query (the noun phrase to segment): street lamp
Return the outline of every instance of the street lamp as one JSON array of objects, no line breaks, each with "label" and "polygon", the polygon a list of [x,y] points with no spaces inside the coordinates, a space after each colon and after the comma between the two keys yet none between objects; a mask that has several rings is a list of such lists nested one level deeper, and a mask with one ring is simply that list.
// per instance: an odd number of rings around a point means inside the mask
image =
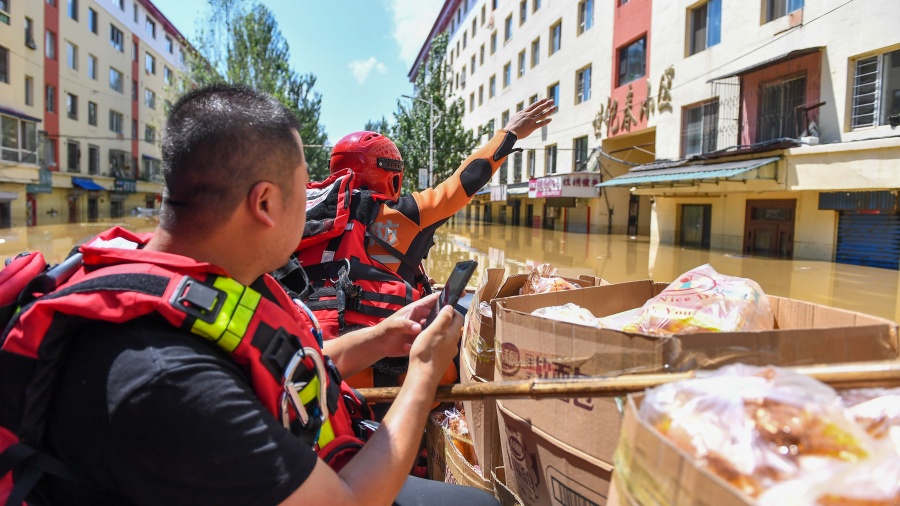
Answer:
[{"label": "street lamp", "polygon": [[429,105],[430,114],[429,119],[429,157],[428,180],[429,187],[434,183],[432,182],[434,150],[433,145],[433,130],[439,125],[442,117],[439,115],[435,123],[434,112],[435,106],[433,102],[425,99],[402,94],[402,97],[423,102]]}]

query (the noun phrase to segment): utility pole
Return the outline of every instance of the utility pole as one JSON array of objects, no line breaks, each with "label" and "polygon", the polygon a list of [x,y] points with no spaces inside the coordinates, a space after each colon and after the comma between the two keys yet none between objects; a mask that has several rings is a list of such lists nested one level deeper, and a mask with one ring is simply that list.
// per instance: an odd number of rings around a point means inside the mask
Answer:
[{"label": "utility pole", "polygon": [[429,156],[428,179],[428,183],[429,187],[433,186],[434,157],[433,136],[434,129],[439,125],[441,118],[439,115],[437,122],[435,124],[434,113],[435,106],[433,102],[425,99],[407,95],[402,95],[402,97],[423,102],[429,105]]}]

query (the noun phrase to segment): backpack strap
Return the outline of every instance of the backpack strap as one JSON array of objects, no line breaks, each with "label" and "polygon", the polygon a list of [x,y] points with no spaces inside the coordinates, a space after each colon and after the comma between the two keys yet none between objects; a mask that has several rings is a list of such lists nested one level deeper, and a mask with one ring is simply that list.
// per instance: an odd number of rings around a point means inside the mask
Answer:
[{"label": "backpack strap", "polygon": [[9,447],[0,454],[0,478],[18,469],[22,470],[12,488],[4,506],[21,506],[32,489],[46,473],[75,483],[79,482],[64,463],[53,457],[25,443],[20,442]]}]

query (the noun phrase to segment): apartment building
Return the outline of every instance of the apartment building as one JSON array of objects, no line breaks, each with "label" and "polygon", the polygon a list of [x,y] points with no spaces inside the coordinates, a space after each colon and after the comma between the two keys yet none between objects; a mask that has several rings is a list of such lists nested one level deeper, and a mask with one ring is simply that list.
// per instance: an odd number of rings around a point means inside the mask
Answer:
[{"label": "apartment building", "polygon": [[[482,220],[516,223],[505,210],[518,197],[546,217],[563,216],[563,222],[539,224],[559,229],[649,235],[652,241],[753,255],[828,260],[897,269],[900,254],[900,42],[891,26],[900,16],[900,4],[886,0],[762,0],[758,2],[707,1],[597,0],[587,9],[581,1],[447,1],[435,29],[450,31],[454,74],[460,73],[460,85],[453,92],[467,101],[465,125],[471,129],[497,118],[521,96],[556,92],[551,86],[559,79],[560,110],[539,138],[524,141],[535,152],[536,170],[526,173],[531,189],[522,197],[519,179],[495,177],[479,206]],[[554,196],[543,201],[535,191],[566,172],[579,178],[576,161],[583,150],[575,140],[587,135],[588,164],[584,174],[599,174],[598,195],[575,198],[574,206],[548,212],[558,202],[555,181],[549,184]],[[493,96],[488,92],[492,75],[504,76],[504,65],[525,49],[528,62],[531,48],[515,38],[538,40],[544,72],[540,83],[515,75],[505,95]],[[472,55],[479,64],[482,38],[489,40],[498,33],[497,58],[472,74]],[[591,65],[591,93],[582,116],[578,102],[578,70]],[[546,41],[553,38],[552,27],[561,20],[561,48],[557,55],[547,55]],[[502,45],[512,14],[512,46]],[[593,13],[592,28],[585,30],[583,11]],[[550,14],[544,17],[533,16],[535,6]],[[482,8],[489,22],[481,28]],[[559,176],[542,168],[555,166]],[[519,28],[521,12],[528,15]]]},{"label": "apartment building", "polygon": [[0,162],[0,227],[95,221],[121,217],[136,210],[156,208],[161,198],[162,185],[159,143],[167,105],[174,96],[185,69],[185,52],[191,49],[181,34],[149,0],[0,0],[0,120],[3,134]]}]

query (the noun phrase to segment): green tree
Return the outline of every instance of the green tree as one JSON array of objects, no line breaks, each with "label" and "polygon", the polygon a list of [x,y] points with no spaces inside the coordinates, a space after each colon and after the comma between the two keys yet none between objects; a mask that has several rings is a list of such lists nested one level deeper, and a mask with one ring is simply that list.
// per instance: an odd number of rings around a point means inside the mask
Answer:
[{"label": "green tree", "polygon": [[317,78],[311,73],[299,74],[289,66],[290,52],[273,13],[264,5],[255,2],[247,3],[242,0],[208,0],[209,10],[205,19],[199,20],[197,52],[187,59],[189,69],[188,82],[201,86],[217,82],[246,85],[273,95],[294,112],[301,125],[300,135],[304,142],[304,153],[314,180],[327,178],[329,150],[325,147],[327,135],[323,126],[319,124],[321,109],[321,94],[313,90]]},{"label": "green tree", "polygon": [[392,138],[400,150],[405,162],[404,190],[408,192],[416,189],[418,182],[418,169],[428,167],[429,161],[429,135],[430,105],[421,100],[432,102],[435,107],[435,118],[440,115],[440,122],[434,130],[434,168],[432,176],[434,184],[442,181],[452,174],[477,145],[478,140],[472,131],[463,127],[464,100],[450,100],[452,72],[445,59],[449,35],[444,33],[435,38],[427,59],[416,80],[414,97],[422,100],[399,99],[398,104]]},{"label": "green tree", "polygon": [[367,121],[363,128],[364,131],[368,131],[377,132],[390,138],[393,136],[393,129],[384,116],[382,116],[380,120],[373,121],[371,120]]}]

